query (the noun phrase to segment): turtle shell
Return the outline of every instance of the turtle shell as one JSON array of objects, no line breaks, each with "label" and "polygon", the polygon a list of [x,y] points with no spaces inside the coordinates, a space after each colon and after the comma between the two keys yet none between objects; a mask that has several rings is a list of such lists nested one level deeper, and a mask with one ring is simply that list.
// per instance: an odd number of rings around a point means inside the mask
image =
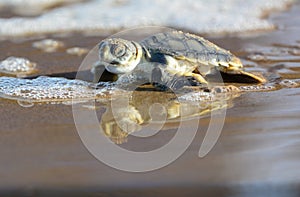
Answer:
[{"label": "turtle shell", "polygon": [[[199,36],[187,33],[184,33],[180,31],[169,31],[171,32],[160,33],[156,34],[145,39],[139,43],[143,46],[152,54],[158,53],[162,54],[169,55],[177,59],[190,61],[197,63],[212,64],[219,67],[219,62],[230,62],[235,56],[228,51],[219,47],[207,40]],[[226,66],[225,64],[221,66]]]}]

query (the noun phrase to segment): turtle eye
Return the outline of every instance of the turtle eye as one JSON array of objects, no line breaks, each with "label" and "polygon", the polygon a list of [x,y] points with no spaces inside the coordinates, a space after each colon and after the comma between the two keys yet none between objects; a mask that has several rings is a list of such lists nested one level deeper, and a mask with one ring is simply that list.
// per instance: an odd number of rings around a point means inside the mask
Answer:
[{"label": "turtle eye", "polygon": [[119,57],[121,57],[125,55],[126,51],[126,47],[122,44],[116,44],[118,45],[114,45],[112,48],[111,52],[114,56]]}]

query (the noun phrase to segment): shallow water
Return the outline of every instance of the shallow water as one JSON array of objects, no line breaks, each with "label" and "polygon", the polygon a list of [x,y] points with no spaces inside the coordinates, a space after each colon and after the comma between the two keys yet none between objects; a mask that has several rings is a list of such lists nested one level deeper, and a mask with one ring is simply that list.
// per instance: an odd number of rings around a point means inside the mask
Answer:
[{"label": "shallow water", "polygon": [[[74,193],[78,195],[83,193],[106,194],[129,196],[136,194],[153,196],[153,194],[178,195],[191,195],[197,192],[205,195],[224,196],[238,196],[242,194],[268,196],[298,196],[300,155],[299,128],[300,107],[299,100],[300,91],[299,86],[300,64],[298,51],[299,45],[299,15],[300,7],[298,3],[290,11],[272,15],[270,20],[279,26],[278,30],[254,36],[211,38],[210,40],[225,48],[229,49],[242,58],[247,70],[254,72],[263,72],[275,88],[267,91],[248,91],[233,100],[234,106],[227,110],[225,122],[220,138],[210,153],[201,159],[197,155],[208,125],[210,121],[209,117],[201,119],[199,123],[192,120],[186,120],[186,132],[192,127],[198,127],[198,131],[192,144],[180,158],[170,165],[157,171],[135,174],[115,170],[98,161],[86,150],[77,134],[71,110],[71,106],[60,104],[51,105],[47,104],[30,106],[26,108],[20,106],[17,102],[1,98],[1,149],[0,176],[1,188],[3,193],[19,194],[24,192],[29,195],[50,194],[57,192]],[[66,53],[66,49],[75,45],[91,49],[102,38],[96,37],[85,37],[81,35],[67,37],[55,37],[55,39],[63,41],[66,46],[50,54],[32,47],[32,43],[40,39],[29,40],[20,42],[2,41],[0,50],[18,56],[22,55],[37,63],[38,74],[45,75],[76,71],[84,56],[74,56]],[[132,136],[121,146],[130,150],[145,151],[160,147],[173,137],[178,125],[174,122],[165,125],[163,131],[148,138],[140,138]],[[97,111],[99,116],[103,116],[105,108],[99,104]],[[6,53],[0,53],[1,59],[5,57]],[[241,84],[233,84],[238,87],[245,86]]]}]

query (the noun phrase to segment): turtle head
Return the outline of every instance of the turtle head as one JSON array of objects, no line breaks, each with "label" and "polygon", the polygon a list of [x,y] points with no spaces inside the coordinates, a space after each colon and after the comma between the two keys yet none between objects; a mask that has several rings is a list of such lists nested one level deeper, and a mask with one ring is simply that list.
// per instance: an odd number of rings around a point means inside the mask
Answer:
[{"label": "turtle head", "polygon": [[135,68],[140,61],[142,56],[142,47],[137,43],[133,41],[126,40],[118,38],[109,38],[111,39],[106,39],[102,41],[99,45],[99,53],[100,63],[105,66],[106,70],[112,73],[117,74],[129,73],[130,72]]}]

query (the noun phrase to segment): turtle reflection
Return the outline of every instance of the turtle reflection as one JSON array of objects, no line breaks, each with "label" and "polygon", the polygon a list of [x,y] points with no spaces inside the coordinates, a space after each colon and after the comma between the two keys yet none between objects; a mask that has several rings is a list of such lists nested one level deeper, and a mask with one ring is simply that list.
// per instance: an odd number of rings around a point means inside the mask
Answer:
[{"label": "turtle reflection", "polygon": [[[133,91],[131,95],[127,97],[117,98],[107,105],[106,111],[102,116],[100,124],[104,134],[114,142],[118,144],[126,142],[128,135],[141,130],[150,123],[157,122],[161,122],[165,123],[170,122],[178,122],[196,117],[201,117],[208,116],[211,112],[229,107],[232,107],[232,99],[240,95],[232,89],[232,86],[217,86],[210,89],[199,88],[188,93],[180,95],[170,92],[147,91],[147,87],[145,86],[145,91]],[[156,104],[159,104],[162,108],[151,112],[151,107]]]}]

